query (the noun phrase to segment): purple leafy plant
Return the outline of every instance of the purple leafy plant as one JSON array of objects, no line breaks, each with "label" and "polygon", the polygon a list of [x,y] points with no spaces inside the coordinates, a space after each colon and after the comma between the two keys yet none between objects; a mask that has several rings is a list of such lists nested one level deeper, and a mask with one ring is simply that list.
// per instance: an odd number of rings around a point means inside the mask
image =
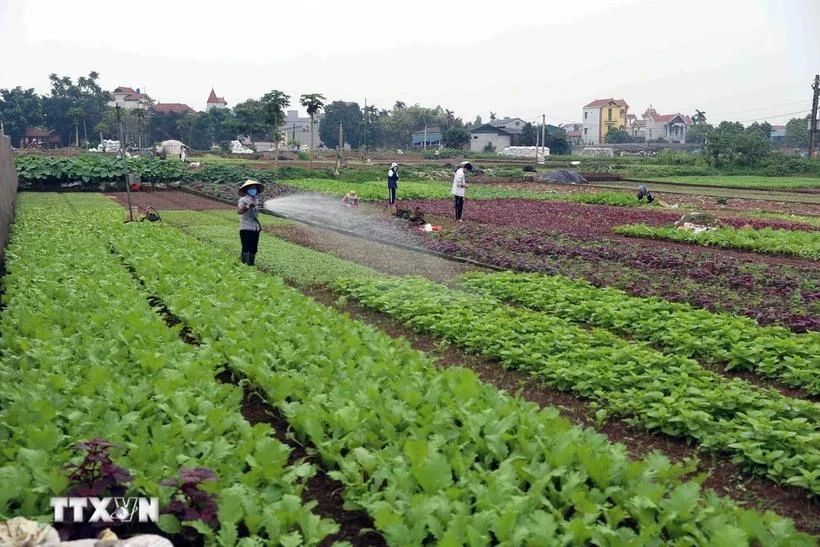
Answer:
[{"label": "purple leafy plant", "polygon": [[81,497],[92,496],[96,497],[109,496],[124,496],[128,483],[132,480],[132,476],[128,470],[115,464],[108,453],[115,445],[101,438],[96,438],[91,440],[78,442],[74,446],[75,450],[86,451],[85,456],[81,463],[75,467],[67,466],[71,471],[69,478],[72,485],[67,495]]},{"label": "purple leafy plant", "polygon": [[180,470],[178,478],[162,480],[159,484],[176,488],[171,501],[162,512],[174,515],[181,521],[189,521],[200,520],[210,526],[215,528],[218,524],[217,514],[218,506],[212,494],[201,489],[201,485],[206,482],[213,482],[217,480],[217,475],[207,468],[199,467],[195,468],[184,468]]}]

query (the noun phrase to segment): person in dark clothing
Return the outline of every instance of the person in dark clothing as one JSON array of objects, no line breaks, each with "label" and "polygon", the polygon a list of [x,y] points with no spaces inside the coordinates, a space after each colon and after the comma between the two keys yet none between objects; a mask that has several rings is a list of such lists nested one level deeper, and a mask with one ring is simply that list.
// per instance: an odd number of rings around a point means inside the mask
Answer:
[{"label": "person in dark clothing", "polygon": [[397,184],[399,178],[398,171],[398,164],[394,162],[391,166],[388,172],[388,190],[389,204],[395,208]]},{"label": "person in dark clothing", "polygon": [[242,263],[253,266],[255,262],[255,257],[257,253],[259,237],[261,230],[261,225],[258,219],[258,214],[257,207],[259,203],[259,196],[262,192],[264,188],[262,184],[254,180],[248,179],[239,189],[240,197],[237,208],[237,212],[240,216],[240,238],[242,247],[241,254],[241,259]]},{"label": "person in dark clothing", "polygon": [[640,185],[639,190],[637,194],[637,198],[639,202],[643,200],[643,198],[647,198],[647,203],[654,203],[654,198],[648,190],[645,185]]}]

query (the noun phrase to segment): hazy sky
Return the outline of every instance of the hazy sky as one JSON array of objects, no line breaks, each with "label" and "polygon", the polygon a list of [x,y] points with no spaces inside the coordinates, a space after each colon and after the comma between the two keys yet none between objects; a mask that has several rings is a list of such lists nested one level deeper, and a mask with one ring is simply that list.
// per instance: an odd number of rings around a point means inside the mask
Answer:
[{"label": "hazy sky", "polygon": [[709,122],[724,120],[784,122],[811,110],[810,84],[820,65],[820,0],[560,0],[532,0],[455,2],[443,0],[313,0],[309,2],[145,0],[136,2],[75,0],[0,0],[0,88],[19,86],[49,92],[48,73],[77,77],[96,69],[108,91],[119,85],[141,88],[160,102],[183,102],[201,111],[212,86],[231,106],[276,88],[287,92],[295,104],[302,93],[321,92],[330,100],[358,101],[389,109],[396,100],[452,109],[466,121],[493,113],[533,121],[546,113],[549,123],[580,121],[583,105],[596,98],[625,98],[632,113],[640,114],[651,104],[661,113],[706,111]]}]

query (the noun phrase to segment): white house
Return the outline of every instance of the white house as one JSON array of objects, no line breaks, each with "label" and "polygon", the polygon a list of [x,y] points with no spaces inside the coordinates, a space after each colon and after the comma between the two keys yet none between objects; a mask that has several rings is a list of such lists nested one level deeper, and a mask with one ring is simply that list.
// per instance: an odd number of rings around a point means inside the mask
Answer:
[{"label": "white house", "polygon": [[470,150],[472,153],[489,151],[500,151],[509,146],[517,146],[520,140],[520,136],[527,122],[519,118],[505,118],[500,120],[493,120],[488,123],[475,128],[470,131],[471,138],[470,145]]},{"label": "white house", "polygon": [[113,99],[107,103],[109,107],[113,107],[120,106],[123,110],[140,109],[147,109],[153,104],[153,100],[146,94],[141,93],[139,87],[135,90],[129,87],[124,86],[120,86],[110,93]]},{"label": "white house", "polygon": [[650,105],[639,120],[633,117],[630,121],[630,133],[633,138],[647,142],[661,140],[672,143],[685,143],[686,139],[686,129],[693,124],[690,116],[678,113],[661,115]]}]

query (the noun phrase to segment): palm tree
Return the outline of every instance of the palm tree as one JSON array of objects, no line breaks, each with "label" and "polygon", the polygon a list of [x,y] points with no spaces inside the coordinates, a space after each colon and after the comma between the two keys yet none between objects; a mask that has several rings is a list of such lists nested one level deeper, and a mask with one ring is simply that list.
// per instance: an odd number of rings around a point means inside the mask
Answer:
[{"label": "palm tree", "polygon": [[71,108],[67,111],[67,115],[72,118],[74,123],[75,129],[75,145],[79,148],[79,133],[78,128],[80,119],[84,119],[85,114],[82,108],[76,107]]},{"label": "palm tree", "polygon": [[275,145],[275,168],[278,172],[278,160],[279,142],[281,139],[281,133],[280,129],[284,122],[285,118],[285,114],[284,109],[290,105],[290,96],[279,90],[272,90],[264,95],[261,99],[265,110],[265,120],[267,124],[273,128],[273,138]]},{"label": "palm tree", "polygon": [[322,94],[315,93],[313,94],[303,94],[300,98],[300,104],[305,107],[310,117],[310,156],[309,171],[312,171],[312,167],[314,151],[314,118],[316,113],[324,106],[326,99]]}]

